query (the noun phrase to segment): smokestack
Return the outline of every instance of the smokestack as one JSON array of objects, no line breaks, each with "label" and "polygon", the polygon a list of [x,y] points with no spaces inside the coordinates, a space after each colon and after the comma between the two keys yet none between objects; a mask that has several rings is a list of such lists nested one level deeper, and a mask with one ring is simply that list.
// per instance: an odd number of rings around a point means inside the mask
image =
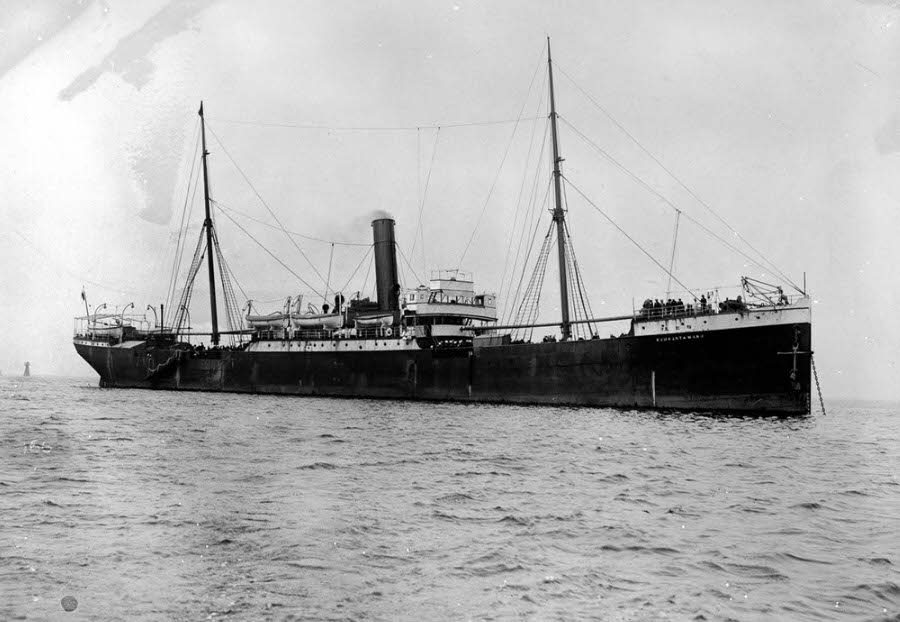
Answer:
[{"label": "smokestack", "polygon": [[390,218],[379,218],[372,222],[374,242],[374,250],[376,277],[377,298],[379,311],[397,311],[399,307],[399,301],[398,297],[400,288],[397,277],[398,273],[394,232],[395,221]]}]

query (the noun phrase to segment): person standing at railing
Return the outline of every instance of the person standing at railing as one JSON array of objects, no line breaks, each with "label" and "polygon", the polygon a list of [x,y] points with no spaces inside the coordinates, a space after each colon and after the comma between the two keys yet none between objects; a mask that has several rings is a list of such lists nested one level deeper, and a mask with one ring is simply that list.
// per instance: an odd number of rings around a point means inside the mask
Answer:
[{"label": "person standing at railing", "polygon": [[788,298],[787,297],[784,293],[782,287],[778,286],[777,289],[779,296],[778,304],[781,305],[785,305],[789,304]]}]

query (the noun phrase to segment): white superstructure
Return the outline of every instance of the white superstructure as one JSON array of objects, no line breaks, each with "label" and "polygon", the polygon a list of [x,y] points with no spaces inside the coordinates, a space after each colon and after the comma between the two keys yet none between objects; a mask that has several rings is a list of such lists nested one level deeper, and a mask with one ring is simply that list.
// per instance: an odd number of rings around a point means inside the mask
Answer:
[{"label": "white superstructure", "polygon": [[766,306],[747,306],[741,310],[730,310],[717,312],[672,314],[659,317],[639,317],[634,320],[634,336],[658,335],[663,336],[761,326],[768,326],[784,324],[809,323],[811,314],[809,297],[803,297],[790,304]]},{"label": "white superstructure", "polygon": [[401,303],[405,325],[413,331],[416,337],[449,338],[471,338],[471,331],[464,331],[463,327],[471,327],[476,323],[497,322],[496,295],[492,293],[484,293],[476,294],[471,273],[455,270],[441,270],[433,272],[428,286],[422,286],[404,291]]}]

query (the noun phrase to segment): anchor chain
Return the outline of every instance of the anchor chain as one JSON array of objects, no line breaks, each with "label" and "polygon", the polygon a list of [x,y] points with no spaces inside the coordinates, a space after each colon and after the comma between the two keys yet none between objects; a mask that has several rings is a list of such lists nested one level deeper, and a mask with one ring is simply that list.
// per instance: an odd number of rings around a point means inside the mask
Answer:
[{"label": "anchor chain", "polygon": [[166,361],[156,366],[149,365],[145,379],[149,379],[169,367],[173,362],[177,362],[181,360],[182,352],[181,350],[176,350]]},{"label": "anchor chain", "polygon": [[824,401],[822,395],[819,379],[817,373],[813,355],[811,353],[810,357],[815,381],[819,399],[822,412],[823,416],[827,414],[825,408]]}]

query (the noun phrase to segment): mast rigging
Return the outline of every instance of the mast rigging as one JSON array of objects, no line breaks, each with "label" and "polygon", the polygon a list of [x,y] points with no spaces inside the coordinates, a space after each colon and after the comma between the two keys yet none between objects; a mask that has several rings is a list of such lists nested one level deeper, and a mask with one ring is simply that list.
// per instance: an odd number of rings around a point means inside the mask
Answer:
[{"label": "mast rigging", "polygon": [[211,319],[212,325],[211,340],[214,346],[219,344],[219,337],[217,316],[215,276],[213,253],[213,225],[211,217],[208,176],[207,157],[209,153],[206,148],[205,125],[203,102],[201,101],[199,112],[201,123],[202,161],[204,188],[205,216],[204,227],[206,231],[208,268],[210,301]]},{"label": "mast rigging", "polygon": [[570,338],[571,330],[569,316],[569,310],[566,263],[565,216],[562,206],[561,176],[560,165],[562,158],[560,158],[558,149],[557,114],[555,108],[555,101],[550,41],[547,37],[550,105],[550,116],[553,152],[553,171],[555,198],[555,208],[553,212],[553,221],[556,226],[560,290],[561,326],[561,337],[564,342]]}]

